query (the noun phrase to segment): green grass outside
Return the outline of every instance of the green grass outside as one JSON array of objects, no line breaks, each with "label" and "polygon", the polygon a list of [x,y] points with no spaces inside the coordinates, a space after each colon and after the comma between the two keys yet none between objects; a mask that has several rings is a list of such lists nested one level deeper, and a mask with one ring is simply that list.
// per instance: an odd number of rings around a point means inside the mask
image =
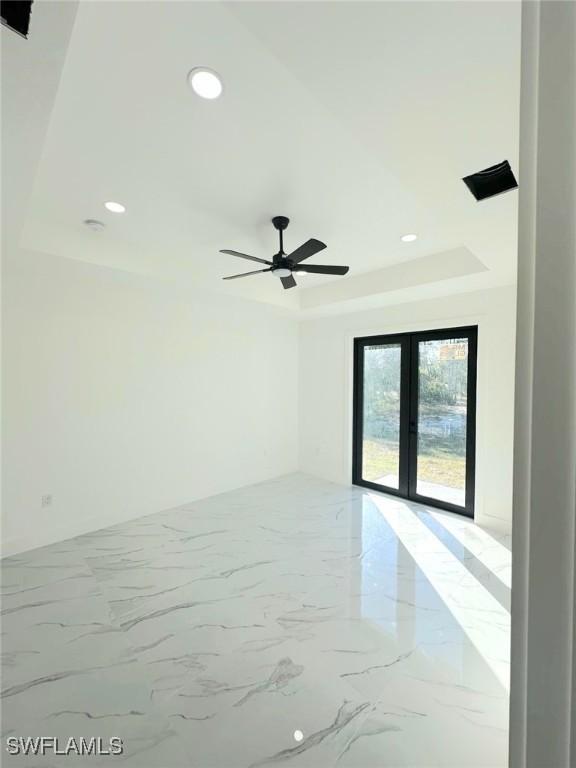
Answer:
[{"label": "green grass outside", "polygon": [[[418,456],[418,475],[421,480],[457,489],[463,489],[465,482],[465,458],[454,454],[439,452],[431,454]],[[366,481],[373,481],[390,474],[397,476],[398,468],[397,445],[383,441],[365,439],[363,443],[363,476]]]}]

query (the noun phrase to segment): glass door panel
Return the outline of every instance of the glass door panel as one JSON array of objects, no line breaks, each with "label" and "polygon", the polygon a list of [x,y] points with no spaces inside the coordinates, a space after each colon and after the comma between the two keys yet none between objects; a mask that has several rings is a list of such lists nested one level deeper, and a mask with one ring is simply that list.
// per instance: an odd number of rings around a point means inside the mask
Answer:
[{"label": "glass door panel", "polygon": [[399,489],[400,477],[400,430],[401,352],[401,344],[365,345],[363,359],[362,468],[362,480],[395,489]]},{"label": "glass door panel", "polygon": [[416,494],[463,507],[466,501],[467,418],[468,369],[468,340],[465,336],[439,339],[417,340],[418,380],[417,413]]},{"label": "glass door panel", "polygon": [[353,483],[472,516],[474,508],[476,361],[477,328],[468,327],[453,329],[368,337],[355,339],[354,382]]}]

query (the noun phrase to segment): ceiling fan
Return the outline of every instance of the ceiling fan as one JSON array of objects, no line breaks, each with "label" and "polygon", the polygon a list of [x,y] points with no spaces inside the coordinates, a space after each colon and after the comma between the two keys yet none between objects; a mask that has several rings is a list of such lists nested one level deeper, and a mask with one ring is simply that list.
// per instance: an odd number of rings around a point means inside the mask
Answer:
[{"label": "ceiling fan", "polygon": [[311,238],[290,254],[286,255],[283,248],[283,233],[289,223],[289,219],[284,216],[274,216],[272,222],[279,235],[280,244],[278,253],[273,256],[271,261],[259,258],[232,250],[224,249],[219,252],[268,265],[266,269],[261,269],[222,278],[228,280],[236,279],[260,273],[269,272],[280,278],[282,284],[285,289],[293,288],[297,285],[292,272],[337,275],[345,275],[349,270],[349,266],[306,265],[300,263],[327,247],[325,244],[317,239]]}]

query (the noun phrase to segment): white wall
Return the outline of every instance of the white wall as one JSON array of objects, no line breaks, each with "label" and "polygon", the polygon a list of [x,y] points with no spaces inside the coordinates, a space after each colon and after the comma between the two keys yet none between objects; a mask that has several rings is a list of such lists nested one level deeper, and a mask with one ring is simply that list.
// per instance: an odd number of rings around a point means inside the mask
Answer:
[{"label": "white wall", "polygon": [[305,319],[300,326],[300,467],[305,471],[336,482],[351,483],[353,352],[353,338],[360,336],[478,324],[477,456],[476,461],[476,519],[479,523],[509,531],[511,523],[515,330],[515,287],[504,287],[337,316]]},{"label": "white wall", "polygon": [[[515,288],[509,287],[330,317],[298,321],[283,310],[226,296],[193,294],[166,284],[64,258],[19,251],[13,258],[5,255],[3,289],[3,479],[3,534],[5,555],[293,471],[297,468],[342,484],[351,482],[352,346],[354,336],[473,324],[479,324],[477,447],[477,521],[496,527],[510,527],[511,499]],[[52,507],[41,508],[41,496],[52,494]]]},{"label": "white wall", "polygon": [[[19,551],[296,470],[297,464],[297,322],[281,310],[227,296],[197,295],[116,271],[56,257],[19,251],[11,258],[4,254],[3,297],[3,433],[4,455],[3,524],[4,554]],[[53,494],[53,506],[41,509],[41,496]]]},{"label": "white wall", "polygon": [[576,267],[576,3],[547,1],[522,3],[522,58],[518,281],[518,318],[519,338],[516,375],[517,401],[515,431],[512,603],[512,642],[510,714],[510,768],[565,768],[576,765]]}]

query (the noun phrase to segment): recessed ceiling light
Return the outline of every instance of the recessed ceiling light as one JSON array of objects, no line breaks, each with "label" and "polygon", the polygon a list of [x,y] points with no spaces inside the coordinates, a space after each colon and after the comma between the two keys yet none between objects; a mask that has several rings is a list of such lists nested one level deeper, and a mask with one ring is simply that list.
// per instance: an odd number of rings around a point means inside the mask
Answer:
[{"label": "recessed ceiling light", "polygon": [[111,212],[118,213],[122,213],[126,211],[125,206],[120,203],[112,201],[109,201],[104,203],[106,209]]},{"label": "recessed ceiling light", "polygon": [[404,242],[412,242],[416,240],[417,240],[418,236],[415,234],[406,234],[401,237],[401,241]]},{"label": "recessed ceiling light", "polygon": [[189,84],[197,95],[206,99],[216,99],[221,95],[223,88],[222,82],[218,74],[212,70],[204,67],[196,67],[190,71],[188,78]]}]

